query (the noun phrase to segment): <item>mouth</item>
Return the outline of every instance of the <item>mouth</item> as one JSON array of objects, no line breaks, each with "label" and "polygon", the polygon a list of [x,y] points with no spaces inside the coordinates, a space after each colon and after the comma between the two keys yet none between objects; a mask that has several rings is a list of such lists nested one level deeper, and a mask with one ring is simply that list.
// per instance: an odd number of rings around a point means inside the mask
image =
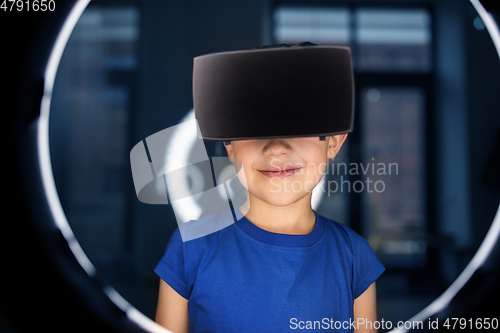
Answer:
[{"label": "mouth", "polygon": [[283,178],[291,176],[295,174],[298,170],[302,169],[302,167],[270,167],[265,169],[257,170],[260,172],[264,175],[270,178]]}]

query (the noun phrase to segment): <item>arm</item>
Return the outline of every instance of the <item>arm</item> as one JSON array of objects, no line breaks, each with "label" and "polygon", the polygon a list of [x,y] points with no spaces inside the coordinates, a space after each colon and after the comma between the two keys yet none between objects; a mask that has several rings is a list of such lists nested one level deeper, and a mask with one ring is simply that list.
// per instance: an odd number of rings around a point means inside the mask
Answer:
[{"label": "arm", "polygon": [[155,321],[160,325],[175,333],[185,333],[189,332],[188,308],[187,309],[188,300],[179,295],[179,294],[164,281],[160,278],[160,284],[157,309],[156,314]]},{"label": "arm", "polygon": [[[369,320],[373,323],[377,320],[376,299],[376,291],[375,282],[370,285],[370,286],[364,293],[354,300],[354,320],[356,323],[359,317],[361,322],[367,323]],[[356,333],[376,333],[377,330],[365,324],[361,324],[353,331]]]}]

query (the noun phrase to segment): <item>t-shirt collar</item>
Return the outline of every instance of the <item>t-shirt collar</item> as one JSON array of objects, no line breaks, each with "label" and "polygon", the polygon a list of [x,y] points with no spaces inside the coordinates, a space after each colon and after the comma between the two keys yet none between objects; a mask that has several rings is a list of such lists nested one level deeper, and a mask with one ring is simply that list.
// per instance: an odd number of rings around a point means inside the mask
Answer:
[{"label": "t-shirt collar", "polygon": [[320,239],[324,232],[324,228],[325,228],[323,219],[314,211],[316,218],[316,222],[314,228],[310,233],[302,235],[295,235],[276,233],[264,230],[251,223],[247,218],[242,215],[238,207],[237,210],[236,215],[239,219],[236,223],[241,229],[252,237],[262,242],[281,246],[298,247],[302,247],[311,246]]}]

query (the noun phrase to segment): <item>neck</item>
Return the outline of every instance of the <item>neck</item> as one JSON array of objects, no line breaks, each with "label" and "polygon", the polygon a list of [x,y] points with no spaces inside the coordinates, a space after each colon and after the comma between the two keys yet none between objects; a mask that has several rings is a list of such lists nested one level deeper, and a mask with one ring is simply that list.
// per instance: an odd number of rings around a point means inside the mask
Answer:
[{"label": "neck", "polygon": [[286,234],[295,234],[297,235],[310,233],[314,228],[316,222],[316,218],[311,206],[311,192],[292,204],[285,206],[275,206],[263,201],[249,193],[248,199],[246,203],[239,208],[244,212],[246,218],[255,225],[260,228],[270,232]]}]

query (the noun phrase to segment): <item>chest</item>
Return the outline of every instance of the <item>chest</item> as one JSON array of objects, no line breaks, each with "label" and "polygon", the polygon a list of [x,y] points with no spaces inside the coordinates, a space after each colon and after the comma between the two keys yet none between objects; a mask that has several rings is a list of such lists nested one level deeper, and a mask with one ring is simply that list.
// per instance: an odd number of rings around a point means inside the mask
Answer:
[{"label": "chest", "polygon": [[193,280],[192,293],[188,303],[190,318],[194,325],[201,323],[214,325],[215,331],[259,331],[286,331],[290,326],[290,321],[294,318],[305,321],[320,321],[325,318],[337,320],[349,320],[352,316],[352,258],[347,254],[341,252],[326,244],[305,250],[279,248],[260,244],[237,243],[232,246],[222,247],[202,261]]}]

